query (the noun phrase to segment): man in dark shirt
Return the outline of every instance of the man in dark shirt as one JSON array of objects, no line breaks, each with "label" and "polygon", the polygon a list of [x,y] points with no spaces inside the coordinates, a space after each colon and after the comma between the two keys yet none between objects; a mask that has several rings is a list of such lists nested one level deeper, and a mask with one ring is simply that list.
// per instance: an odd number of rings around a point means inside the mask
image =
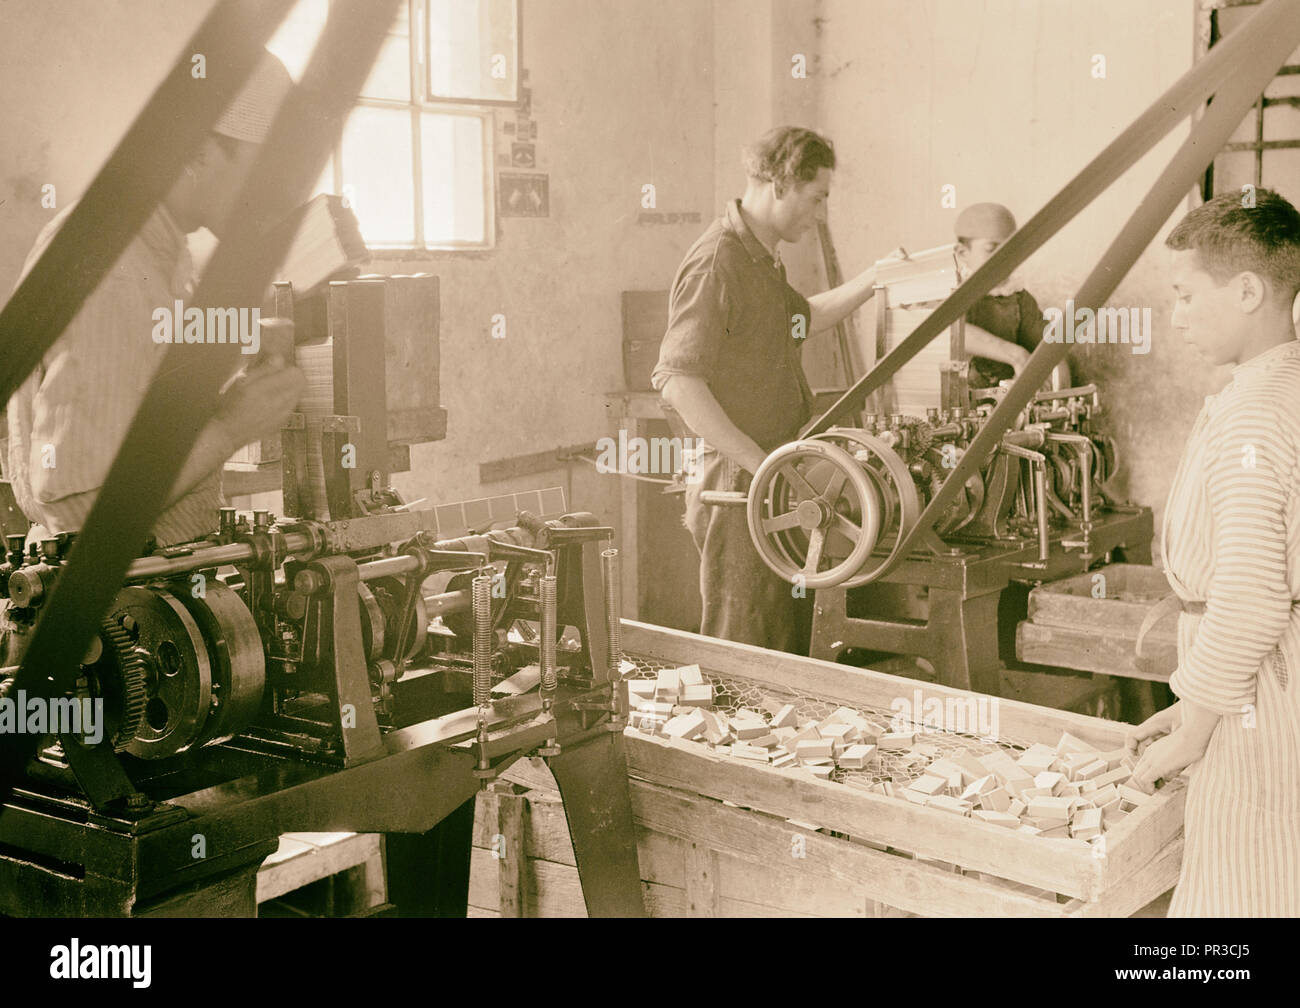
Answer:
[{"label": "man in dark shirt", "polygon": [[762,561],[751,542],[744,509],[702,505],[699,494],[711,490],[747,492],[753,474],[771,450],[793,439],[811,414],[812,396],[801,365],[802,343],[809,334],[831,329],[872,295],[874,268],[834,289],[806,299],[787,283],[777,246],[798,240],[823,217],[836,158],[831,143],[812,130],[778,126],[746,151],[747,188],[742,199],[733,200],[690,249],[678,270],[671,293],[669,322],[652,385],[704,443],[687,491],[685,523],[701,553],[702,634],[782,650],[802,649],[796,626],[796,600],[805,593],[777,577]]},{"label": "man in dark shirt", "polygon": [[[1036,300],[1012,278],[1005,281],[977,302],[966,315],[965,347],[971,356],[968,383],[971,388],[989,388],[1020,373],[1030,354],[1042,340],[1045,322]],[[954,250],[959,278],[962,283],[990,258],[1017,229],[1014,217],[1006,207],[995,203],[977,203],[959,213],[955,226],[957,242]],[[1068,365],[1063,361],[1054,373],[1055,387],[1064,388],[1069,386]]]}]

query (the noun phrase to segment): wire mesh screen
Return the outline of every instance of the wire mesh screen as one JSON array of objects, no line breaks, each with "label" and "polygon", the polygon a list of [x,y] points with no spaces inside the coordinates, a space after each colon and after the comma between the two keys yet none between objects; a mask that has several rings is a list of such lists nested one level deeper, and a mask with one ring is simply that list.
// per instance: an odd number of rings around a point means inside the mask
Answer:
[{"label": "wire mesh screen", "polygon": [[[916,742],[910,751],[881,751],[871,767],[863,769],[836,767],[832,772],[831,781],[867,784],[888,781],[901,788],[924,775],[925,769],[937,759],[963,754],[978,756],[1001,749],[1015,760],[1032,742],[1002,736],[996,741],[988,741],[977,735],[947,731],[914,719],[903,719],[893,710],[849,705],[809,695],[796,695],[748,680],[719,675],[702,668],[703,679],[713,687],[714,699],[711,710],[730,717],[743,708],[765,714],[769,703],[793,705],[799,722],[820,721],[842,706],[855,710],[882,733],[899,731],[916,733]],[[624,679],[654,679],[660,670],[678,666],[633,654],[624,654],[625,660],[635,665],[635,670],[625,671]]]}]

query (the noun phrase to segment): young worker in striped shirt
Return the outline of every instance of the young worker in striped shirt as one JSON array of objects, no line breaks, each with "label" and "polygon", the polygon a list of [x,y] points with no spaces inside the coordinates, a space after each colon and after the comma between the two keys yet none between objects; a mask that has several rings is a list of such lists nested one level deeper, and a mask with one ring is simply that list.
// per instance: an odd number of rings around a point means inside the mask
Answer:
[{"label": "young worker in striped shirt", "polygon": [[1258,189],[1251,195],[1225,193],[1189,213],[1169,235],[1176,300],[1171,323],[1209,366],[1234,365],[1228,386],[1206,399],[1182,454],[1165,510],[1162,540],[1169,583],[1180,601],[1177,667],[1170,684],[1180,701],[1132,731],[1129,749],[1141,752],[1132,780],[1144,791],[1190,767],[1182,870],[1170,916],[1300,916],[1300,411],[1300,355],[1291,310],[1300,286],[1300,212],[1272,191]]}]

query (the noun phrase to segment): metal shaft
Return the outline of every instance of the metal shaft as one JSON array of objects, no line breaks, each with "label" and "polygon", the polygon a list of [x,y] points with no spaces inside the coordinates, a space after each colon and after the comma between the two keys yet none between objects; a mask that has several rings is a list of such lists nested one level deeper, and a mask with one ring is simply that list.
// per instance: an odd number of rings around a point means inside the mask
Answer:
[{"label": "metal shaft", "polygon": [[1046,562],[1050,556],[1050,538],[1048,522],[1048,510],[1046,475],[1046,461],[1045,457],[1040,456],[1040,460],[1033,464],[1036,502],[1036,516],[1039,539],[1040,560]]},{"label": "metal shaft", "polygon": [[1050,532],[1048,522],[1046,472],[1047,458],[1044,454],[1004,441],[1001,449],[1008,455],[1030,461],[1034,481],[1035,513],[1039,542],[1039,561],[1046,562],[1050,556]]},{"label": "metal shaft", "polygon": [[472,606],[471,593],[463,589],[423,596],[427,613],[431,618],[437,616],[464,611]]}]

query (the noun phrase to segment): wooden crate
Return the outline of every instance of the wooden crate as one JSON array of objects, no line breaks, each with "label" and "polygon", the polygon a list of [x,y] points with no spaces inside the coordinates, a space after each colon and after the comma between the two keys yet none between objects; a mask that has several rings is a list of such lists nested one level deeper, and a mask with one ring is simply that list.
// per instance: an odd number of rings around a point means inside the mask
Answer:
[{"label": "wooden crate", "polygon": [[267,858],[257,876],[256,900],[259,905],[277,899],[320,880],[338,877],[338,892],[334,894],[335,912],[344,916],[364,913],[386,901],[386,887],[383,857],[383,838],[378,834],[301,832],[281,835],[279,849]]},{"label": "wooden crate", "polygon": [[1099,570],[1040,585],[1028,594],[1028,619],[1017,626],[1016,653],[1022,661],[1121,676],[1167,682],[1177,664],[1176,621],[1171,617],[1160,621],[1149,631],[1144,644],[1151,662],[1144,668],[1134,663],[1138,631],[1149,610],[1170,591],[1165,574],[1155,567],[1133,564],[1111,564]]},{"label": "wooden crate", "polygon": [[[1104,856],[1082,841],[1036,837],[838,783],[817,780],[803,770],[781,770],[715,755],[701,744],[666,740],[628,730],[626,742],[647,907],[654,916],[865,916],[904,913],[939,916],[1128,916],[1175,885],[1181,860],[1184,784],[1175,781],[1105,834]],[[777,694],[817,697],[846,706],[887,711],[896,697],[968,698],[967,692],[626,621],[622,642],[626,653],[671,665],[697,663],[707,673],[751,681]],[[481,798],[470,898],[479,913],[498,912],[502,863],[507,865],[522,913],[578,915],[584,910],[558,796],[538,760],[518,765],[508,777],[532,789],[525,797],[503,796],[526,803],[528,824],[520,828],[528,861],[493,858],[490,848],[502,795]],[[1065,731],[1103,750],[1122,746],[1125,725],[1001,699],[998,718],[1004,737],[1054,745]]]}]

